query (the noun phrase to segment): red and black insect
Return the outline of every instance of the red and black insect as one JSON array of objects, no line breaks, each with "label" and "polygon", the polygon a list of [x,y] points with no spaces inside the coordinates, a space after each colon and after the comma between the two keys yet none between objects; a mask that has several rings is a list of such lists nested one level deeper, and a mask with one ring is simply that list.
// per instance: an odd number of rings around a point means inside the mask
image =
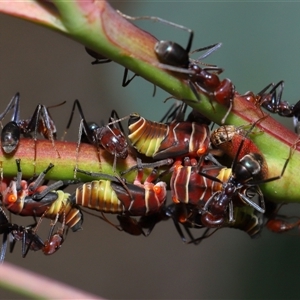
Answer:
[{"label": "red and black insect", "polygon": [[98,126],[95,122],[88,123],[85,118],[79,101],[75,99],[69,121],[67,125],[65,133],[69,128],[71,124],[75,109],[77,106],[81,119],[79,130],[79,135],[78,148],[83,135],[84,140],[93,145],[99,150],[100,146],[104,148],[109,153],[114,156],[114,171],[116,166],[116,159],[118,158],[125,159],[128,155],[128,146],[126,138],[120,129],[115,126],[112,128],[109,126],[121,121],[122,119],[113,121],[105,126]]},{"label": "red and black insect", "polygon": [[[215,51],[223,44],[219,43],[195,50],[190,52],[193,40],[194,34],[193,30],[186,27],[163,19],[158,17],[148,16],[132,17],[124,14],[119,11],[117,12],[125,18],[131,20],[140,20],[144,19],[156,21],[187,31],[190,34],[187,45],[185,49],[180,45],[172,41],[161,40],[156,42],[154,49],[156,55],[159,60],[163,65],[164,68],[173,71],[181,72],[190,74],[191,72],[187,70],[192,62],[202,63],[199,61],[205,58]],[[208,50],[196,60],[190,59],[190,54],[196,52],[205,51],[203,50]],[[183,71],[179,68],[186,69]]]},{"label": "red and black insect", "polygon": [[[121,178],[100,173],[92,173],[81,170],[77,171],[89,175],[98,177],[105,179],[96,180],[88,182],[77,188],[71,199],[74,204],[100,212],[102,216],[99,217],[120,230],[123,230],[131,234],[136,235],[142,234],[146,236],[149,234],[156,223],[161,220],[160,214],[161,210],[165,203],[167,197],[166,182],[160,181],[154,184],[153,182],[157,177],[157,169],[153,169],[150,175],[145,179],[144,183],[141,183],[143,175],[143,169],[139,168],[137,176],[135,180],[132,184],[123,182]],[[114,225],[107,219],[104,213],[114,214],[118,214],[118,219],[121,225]],[[142,217],[138,222],[131,217]],[[144,229],[148,229],[148,233],[144,233]]]},{"label": "red and black insect", "polygon": [[194,75],[190,75],[192,80],[201,91],[207,94],[210,98],[229,108],[221,121],[222,125],[226,121],[227,117],[232,109],[233,105],[233,100],[235,92],[235,88],[233,84],[230,79],[226,78],[221,81],[215,72],[218,72],[218,68],[212,68],[214,67],[206,68],[200,68],[200,66],[196,64],[192,64],[190,68],[194,71]]},{"label": "red and black insect", "polygon": [[287,232],[295,228],[298,228],[299,231],[300,227],[300,222],[299,218],[296,222],[287,221],[288,217],[280,218],[281,217],[277,217],[273,219],[269,219],[266,224],[266,228],[267,228],[271,231],[277,233],[282,233]]},{"label": "red and black insect", "polygon": [[[196,205],[187,204],[183,203],[172,203],[164,208],[164,214],[169,218],[171,218],[180,237],[182,241],[186,244],[191,244],[198,245],[202,240],[207,238],[216,232],[217,229],[205,228],[201,221],[201,216],[198,209]],[[191,230],[194,229],[204,229],[200,237],[195,238]],[[186,236],[181,228],[181,227],[185,230]]]},{"label": "red and black insect", "polygon": [[[265,208],[263,195],[259,187],[259,184],[276,180],[282,177],[289,160],[288,158],[279,176],[266,179],[267,175],[267,169],[265,161],[262,155],[256,146],[250,146],[254,143],[247,137],[257,122],[255,122],[248,131],[242,134],[237,130],[231,132],[227,130],[223,130],[220,138],[219,144],[225,144],[226,140],[234,141],[236,149],[234,158],[230,169],[225,168],[218,166],[205,166],[196,163],[192,163],[189,158],[185,159],[184,167],[178,160],[173,166],[173,171],[170,183],[171,188],[172,198],[175,203],[184,203],[198,206],[201,217],[201,224],[206,227],[211,228],[223,226],[227,221],[232,224],[233,220],[233,204],[238,203],[238,199],[243,203],[251,206],[259,212],[264,214]],[[258,204],[252,200],[254,195],[258,196]],[[258,152],[250,152],[255,149]]]},{"label": "red and black insect", "polygon": [[[46,255],[51,255],[55,253],[61,247],[63,242],[64,242],[65,231],[66,219],[66,211],[64,205],[62,205],[60,211],[58,211],[55,218],[50,224],[50,228],[47,240],[44,242],[44,246],[42,248],[43,253]],[[46,215],[47,213],[47,209],[42,216],[40,218],[37,224],[34,229],[35,231],[36,232],[42,220]],[[55,232],[54,231],[55,226],[62,215],[62,217],[61,224]]]},{"label": "red and black insect", "polygon": [[3,234],[3,238],[2,243],[0,254],[0,262],[1,264],[4,260],[7,249],[8,239],[9,235],[11,234],[13,238],[13,241],[11,245],[11,252],[13,249],[13,247],[16,240],[22,240],[22,257],[26,256],[30,248],[33,250],[41,250],[44,245],[42,240],[33,230],[31,226],[27,227],[22,226],[12,223],[10,223],[5,213],[0,206],[0,234]]},{"label": "red and black insect", "polygon": [[[283,233],[292,231],[294,229],[300,230],[300,218],[296,216],[288,216],[281,214],[278,213],[281,208],[284,204],[277,205],[273,203],[268,203],[268,209],[266,215],[267,220],[265,226],[267,229],[275,233]],[[269,206],[271,206],[271,209],[269,209]]]},{"label": "red and black insect", "polygon": [[289,104],[289,102],[282,100],[282,96],[284,87],[284,81],[282,80],[275,84],[271,83],[264,88],[256,95],[251,92],[247,92],[243,97],[254,104],[264,108],[269,112],[276,114],[283,117],[293,117],[293,121],[295,132],[299,133],[300,108],[300,100],[295,104]]},{"label": "red and black insect", "polygon": [[[220,227],[214,228],[206,227],[203,225],[199,211],[198,206],[189,204],[181,203],[172,203],[166,207],[165,212],[168,217],[172,218],[177,231],[181,238],[184,243],[197,245],[205,239],[213,235],[219,229],[228,227],[238,229],[243,231],[248,234],[252,238],[257,238],[262,230],[264,225],[263,220],[264,220],[263,215],[252,208],[247,206],[239,207],[234,207],[234,223],[229,223],[227,219]],[[194,237],[192,232],[193,228],[197,230],[202,229],[202,234],[198,237]],[[181,228],[182,226],[188,237],[187,239]]]},{"label": "red and black insect", "polygon": [[[206,226],[206,223],[202,223],[202,213],[201,209],[214,194],[222,190],[222,183],[203,176],[200,172],[202,169],[213,178],[217,178],[223,182],[228,180],[233,170],[220,166],[209,165],[185,158],[183,166],[180,161],[176,161],[172,168],[173,172],[170,182],[171,193],[174,204],[170,214],[183,241],[186,242],[183,233],[178,228],[180,223],[184,228],[190,238],[190,243],[197,244],[214,233],[209,230],[212,226]],[[252,237],[256,235],[261,229],[259,220],[255,213],[249,213],[252,207],[248,207],[243,213],[242,207],[238,207],[239,211],[236,208],[233,213],[236,220],[235,224],[229,223],[226,216],[219,228],[222,227],[233,226],[246,232]],[[207,227],[202,236],[195,239],[187,229],[194,228],[204,228]]]},{"label": "red and black insect", "polygon": [[[192,30],[181,25],[179,25],[157,17],[146,16],[138,17],[132,17],[119,12],[124,18],[131,20],[137,20],[146,19],[156,21],[167,24],[186,31],[190,34],[187,46],[188,47],[184,48],[178,44],[172,41],[167,41],[163,40],[159,41],[155,44],[154,51],[160,63],[158,67],[185,75],[191,89],[197,100],[200,100],[197,89],[199,89],[213,99],[229,108],[223,119],[224,123],[232,107],[233,98],[235,90],[235,87],[229,79],[220,80],[217,74],[223,73],[223,69],[216,67],[217,66],[205,64],[210,67],[201,68],[198,64],[204,64],[200,61],[208,56],[216,50],[221,47],[222,43],[219,43],[198,49],[190,52],[194,34]],[[190,54],[201,51],[206,51],[207,51],[196,60],[190,59]]]},{"label": "red and black insect", "polygon": [[43,185],[45,175],[55,166],[51,164],[37,177],[28,181],[22,179],[22,173],[19,159],[16,160],[18,173],[17,174],[17,178],[11,181],[9,185],[2,193],[2,203],[4,207],[8,209],[11,213],[22,216],[43,217],[54,220],[59,216],[58,221],[65,224],[69,228],[71,228],[74,232],[82,228],[81,226],[83,222],[83,215],[79,208],[71,202],[70,194],[58,189],[73,183],[78,183],[78,180],[58,181],[50,185]]},{"label": "red and black insect", "polygon": [[[29,119],[20,119],[20,94],[16,93],[14,97],[11,100],[2,114],[0,114],[0,120],[1,122],[10,110],[13,110],[13,114],[10,122],[7,123],[3,128],[1,134],[1,146],[3,151],[7,154],[11,154],[17,149],[21,134],[25,137],[29,137],[34,139],[34,145],[35,149],[34,154],[34,166],[35,168],[36,154],[37,135],[38,133],[45,138],[51,141],[54,148],[56,152],[58,157],[61,157],[55,145],[56,133],[56,127],[54,122],[48,110],[50,108],[40,104],[37,106],[31,118]],[[64,104],[64,102],[58,105]]]},{"label": "red and black insect", "polygon": [[55,253],[61,246],[64,240],[64,221],[57,231],[53,233],[55,225],[58,219],[58,214],[56,219],[51,223],[47,241],[43,241],[41,237],[37,233],[38,228],[41,223],[43,219],[44,215],[41,216],[38,223],[27,226],[21,226],[14,223],[9,222],[8,218],[2,208],[0,208],[0,234],[3,234],[3,238],[2,243],[0,254],[0,262],[1,264],[4,260],[7,249],[8,237],[10,233],[12,238],[10,242],[10,252],[13,252],[15,245],[16,241],[21,241],[22,245],[22,257],[24,258],[28,254],[29,250],[33,251],[37,251],[42,250],[45,255],[49,255]]},{"label": "red and black insect", "polygon": [[[187,204],[195,206],[204,206],[207,201],[212,195],[214,192],[218,191],[222,188],[222,184],[207,177],[203,176],[199,173],[201,169],[205,168],[201,161],[197,162],[196,160],[185,157],[183,165],[180,159],[176,161],[171,168],[172,174],[170,182],[171,195],[173,203],[180,203]],[[225,180],[229,177],[231,170],[222,166],[209,165],[205,171],[206,173],[215,178],[219,178],[221,180]]]},{"label": "red and black insect", "polygon": [[282,80],[277,83],[278,84],[270,83],[264,88],[256,95],[250,92],[246,93],[247,100],[266,109],[267,110],[272,113],[275,113],[281,116],[286,117],[292,117],[294,114],[293,109],[295,105],[291,105],[286,101],[282,101],[282,97],[284,86],[284,81]]},{"label": "red and black insect", "polygon": [[[289,161],[292,154],[293,148],[290,149],[289,155],[285,162],[280,175],[268,178],[265,172],[266,168],[266,164],[263,155],[260,153],[255,153],[251,152],[240,158],[240,153],[241,153],[245,143],[248,139],[248,135],[257,122],[255,122],[243,137],[242,136],[231,167],[231,174],[227,180],[222,180],[209,174],[203,170],[199,171],[199,174],[223,185],[219,191],[214,192],[201,209],[202,218],[201,219],[203,224],[207,227],[218,227],[223,224],[227,217],[227,210],[229,223],[234,221],[233,216],[233,206],[236,200],[239,199],[244,203],[249,205],[261,213],[265,213],[265,205],[264,198],[259,186],[261,184],[277,180],[283,176]],[[251,199],[256,195],[258,196],[258,204]]]}]

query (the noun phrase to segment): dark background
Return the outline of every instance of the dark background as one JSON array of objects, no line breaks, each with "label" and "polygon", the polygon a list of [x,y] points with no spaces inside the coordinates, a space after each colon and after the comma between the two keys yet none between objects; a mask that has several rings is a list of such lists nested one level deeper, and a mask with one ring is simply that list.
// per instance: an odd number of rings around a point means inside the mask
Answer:
[{"label": "dark background", "polygon": [[[230,229],[223,229],[197,247],[183,245],[171,221],[159,224],[148,238],[128,236],[94,217],[86,216],[83,231],[69,234],[61,250],[53,256],[47,257],[40,252],[30,253],[25,260],[21,258],[19,244],[13,254],[7,254],[6,261],[10,262],[106,298],[205,299],[299,298],[300,241],[298,236],[272,234],[264,230],[260,239],[252,240],[242,231]],[[0,111],[4,110],[8,102],[18,90],[21,94],[21,118],[29,117],[38,103],[49,105],[67,100],[67,105],[51,110],[60,134],[64,130],[73,100],[80,99],[87,118],[95,121],[106,120],[114,107],[122,116],[134,111],[152,120],[159,120],[170,105],[162,102],[169,95],[158,89],[156,98],[152,98],[153,85],[138,77],[126,89],[121,86],[123,68],[115,63],[98,66],[90,65],[91,59],[85,52],[82,45],[49,30],[24,21],[0,15]],[[205,61],[226,68],[224,75],[232,80],[241,94],[249,90],[257,92],[269,83],[285,79],[284,99],[294,103],[299,100],[300,3],[184,2],[125,2],[112,2],[114,7],[132,16],[150,15],[159,16],[195,30],[194,49],[222,41],[224,46]],[[159,39],[169,39],[186,46],[187,34],[171,27],[148,21],[137,21],[137,25],[149,31]],[[78,126],[75,122],[67,137],[71,140],[77,140]],[[0,298],[14,297],[4,290],[0,290]],[[29,224],[23,219],[13,218],[17,223]],[[299,207],[294,205],[292,214],[297,214]],[[286,119],[287,125],[291,128],[291,119]]]}]

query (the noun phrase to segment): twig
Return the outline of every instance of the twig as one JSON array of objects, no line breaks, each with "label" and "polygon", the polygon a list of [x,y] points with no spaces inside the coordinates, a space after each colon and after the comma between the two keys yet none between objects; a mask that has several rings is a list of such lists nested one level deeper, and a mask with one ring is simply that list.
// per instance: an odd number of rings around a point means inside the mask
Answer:
[{"label": "twig", "polygon": [[62,283],[35,273],[20,268],[8,263],[4,263],[0,267],[0,285],[7,289],[11,290],[21,295],[27,296],[31,298],[46,299],[105,299],[100,297],[90,294],[69,286]]}]

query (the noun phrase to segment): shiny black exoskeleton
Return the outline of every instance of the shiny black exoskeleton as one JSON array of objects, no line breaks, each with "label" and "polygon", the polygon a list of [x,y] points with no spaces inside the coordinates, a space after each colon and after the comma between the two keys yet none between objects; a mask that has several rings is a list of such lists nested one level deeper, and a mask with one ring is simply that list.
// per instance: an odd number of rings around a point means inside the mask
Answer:
[{"label": "shiny black exoskeleton", "polygon": [[10,223],[6,215],[0,206],[0,234],[3,234],[3,238],[2,243],[0,254],[0,262],[1,264],[4,260],[7,248],[8,238],[9,234],[13,235],[12,236],[12,241],[10,245],[10,251],[12,252],[14,245],[17,240],[21,240],[22,244],[22,257],[26,256],[29,250],[33,250],[36,251],[42,249],[44,246],[42,239],[38,236],[32,228],[32,226],[25,227],[12,223]]},{"label": "shiny black exoskeleton", "polygon": [[[198,173],[223,185],[220,191],[215,192],[200,210],[202,215],[201,220],[204,226],[213,228],[222,226],[228,219],[229,223],[233,223],[233,208],[234,202],[238,199],[251,206],[260,213],[265,213],[265,204],[263,195],[259,187],[259,184],[265,183],[277,180],[283,176],[291,155],[292,148],[290,154],[283,167],[281,175],[269,178],[263,178],[263,168],[265,163],[262,154],[258,153],[251,153],[245,154],[242,158],[238,159],[248,134],[249,130],[242,140],[232,164],[231,173],[229,179],[225,182],[215,177],[209,175],[202,171]],[[252,200],[254,195],[258,195],[258,204]],[[229,211],[227,216],[227,210]]]}]

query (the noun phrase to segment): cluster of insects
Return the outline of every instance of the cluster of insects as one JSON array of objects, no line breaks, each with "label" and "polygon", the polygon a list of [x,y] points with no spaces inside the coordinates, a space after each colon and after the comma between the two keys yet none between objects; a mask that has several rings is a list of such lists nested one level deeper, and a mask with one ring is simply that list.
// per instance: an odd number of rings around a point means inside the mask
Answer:
[{"label": "cluster of insects", "polygon": [[[223,227],[230,227],[240,229],[252,237],[258,236],[265,226],[275,232],[284,232],[300,226],[300,219],[290,223],[288,218],[278,213],[280,207],[271,204],[264,197],[259,185],[282,179],[284,175],[294,151],[293,145],[282,164],[281,172],[277,176],[269,177],[267,163],[264,156],[252,140],[251,136],[259,123],[264,122],[266,115],[247,126],[236,127],[231,125],[224,125],[214,130],[209,128],[210,121],[193,109],[188,115],[186,104],[177,102],[170,109],[160,122],[151,121],[136,113],[120,118],[114,109],[107,125],[101,125],[86,120],[79,100],[74,101],[66,131],[70,127],[76,107],[80,116],[77,153],[78,158],[81,143],[87,143],[93,146],[99,155],[99,149],[103,149],[113,157],[113,175],[83,170],[74,165],[74,179],[49,183],[44,177],[56,166],[51,164],[42,172],[27,180],[22,176],[22,160],[13,156],[19,144],[21,134],[26,138],[34,138],[35,160],[38,135],[50,140],[58,158],[60,154],[55,145],[57,133],[55,124],[49,112],[49,107],[38,105],[30,119],[21,120],[20,115],[20,96],[17,92],[0,116],[0,122],[12,110],[12,120],[3,126],[1,134],[1,148],[4,155],[14,157],[16,164],[16,179],[1,178],[0,232],[3,236],[0,258],[0,263],[4,260],[9,242],[11,252],[17,241],[21,241],[23,258],[31,250],[42,250],[47,256],[54,253],[61,247],[70,228],[74,233],[82,228],[84,212],[94,215],[119,230],[132,235],[141,235],[148,236],[159,222],[171,219],[177,232],[184,243],[197,245]],[[186,79],[191,89],[199,101],[198,91],[205,93],[212,100],[225,105],[228,109],[221,122],[225,121],[234,104],[235,87],[229,79],[220,80],[219,75],[224,70],[214,65],[204,64],[200,61],[222,46],[219,43],[192,51],[193,31],[182,26],[154,17],[144,17],[134,18],[122,15],[129,20],[148,19],[166,23],[189,32],[190,36],[185,49],[173,41],[157,41],[154,51],[163,69],[182,74]],[[276,84],[271,83],[257,94],[250,92],[243,95],[244,100],[252,103],[260,110],[265,109],[269,112],[292,118],[298,132],[300,113],[300,101],[293,106],[282,100],[283,80]],[[126,160],[129,152],[133,154],[137,163],[120,174],[117,170],[117,160]],[[11,219],[13,215],[32,217],[33,223],[26,226],[15,224]],[[41,238],[39,234],[40,224],[50,218],[50,228],[47,238]],[[89,49],[85,50],[96,59],[92,64],[102,63],[111,61]],[[136,172],[135,180],[130,182],[125,181],[125,173]],[[82,182],[75,175],[84,174],[92,178],[89,182]],[[207,51],[196,60],[191,58],[189,54],[201,51]],[[134,77],[127,79],[128,70],[125,68],[123,86],[129,84]],[[230,158],[230,165],[224,165],[221,158],[225,155]],[[75,185],[72,193],[64,192],[65,187]],[[193,229],[200,229],[201,233],[195,237]],[[126,131],[120,122],[128,121]]]}]

